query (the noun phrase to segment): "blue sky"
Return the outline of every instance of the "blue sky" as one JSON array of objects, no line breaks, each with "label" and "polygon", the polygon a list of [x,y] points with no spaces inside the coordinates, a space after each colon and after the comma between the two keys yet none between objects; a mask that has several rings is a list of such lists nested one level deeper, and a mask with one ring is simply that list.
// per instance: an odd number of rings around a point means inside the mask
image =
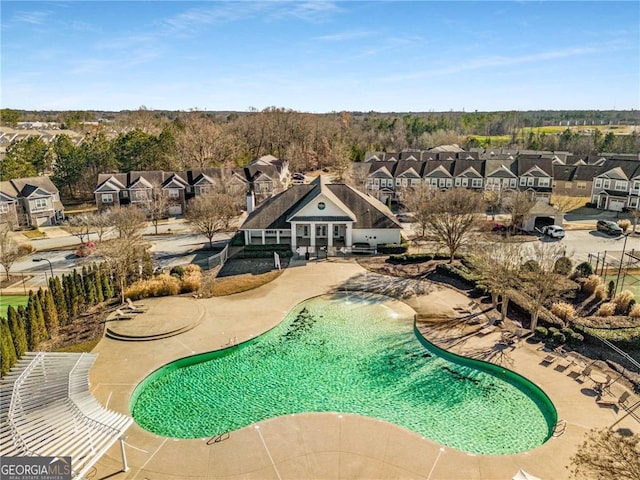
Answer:
[{"label": "blue sky", "polygon": [[577,1],[547,2],[430,1],[418,2],[247,1],[243,2],[95,1],[1,1],[1,106],[20,109],[135,109],[143,105],[151,109],[249,110],[275,106],[310,112],[351,111],[471,111],[559,109],[640,109],[640,2]]}]

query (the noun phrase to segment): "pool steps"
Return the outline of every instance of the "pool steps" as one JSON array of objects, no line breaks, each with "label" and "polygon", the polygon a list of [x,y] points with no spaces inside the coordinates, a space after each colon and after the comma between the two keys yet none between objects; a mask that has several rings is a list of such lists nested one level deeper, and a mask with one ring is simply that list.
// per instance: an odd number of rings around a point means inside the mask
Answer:
[{"label": "pool steps", "polygon": [[133,335],[116,332],[107,327],[104,335],[108,338],[121,341],[149,341],[163,339],[182,334],[194,328],[201,322],[197,321],[173,330],[157,333],[145,335]]}]

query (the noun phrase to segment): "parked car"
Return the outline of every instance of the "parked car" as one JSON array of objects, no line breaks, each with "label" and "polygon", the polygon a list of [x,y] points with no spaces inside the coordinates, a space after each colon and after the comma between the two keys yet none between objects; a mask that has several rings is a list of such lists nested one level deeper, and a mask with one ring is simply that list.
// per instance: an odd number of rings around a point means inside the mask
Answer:
[{"label": "parked car", "polygon": [[491,231],[497,233],[503,233],[501,234],[507,233],[508,229],[508,227],[506,225],[498,223],[496,223],[491,226]]},{"label": "parked car", "polygon": [[598,220],[596,225],[597,231],[601,231],[610,235],[623,235],[623,230],[616,222],[609,220]]},{"label": "parked car", "polygon": [[409,212],[405,213],[398,213],[396,216],[397,220],[402,223],[411,223],[413,220],[413,213],[407,213]]},{"label": "parked car", "polygon": [[88,256],[95,251],[97,247],[95,243],[91,241],[79,245],[81,246],[75,251],[75,255],[78,257],[84,257]]},{"label": "parked car", "polygon": [[550,237],[555,238],[561,239],[565,237],[565,233],[564,229],[560,226],[556,225],[549,225],[542,228],[542,233]]}]

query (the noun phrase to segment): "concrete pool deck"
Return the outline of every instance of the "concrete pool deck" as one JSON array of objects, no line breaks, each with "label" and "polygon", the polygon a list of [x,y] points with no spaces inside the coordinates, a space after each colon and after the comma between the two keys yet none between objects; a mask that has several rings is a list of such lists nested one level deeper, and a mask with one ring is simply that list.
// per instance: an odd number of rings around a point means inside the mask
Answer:
[{"label": "concrete pool deck", "polygon": [[[127,456],[130,470],[122,474],[119,445],[113,446],[97,465],[93,479],[321,479],[353,478],[358,479],[408,478],[438,480],[465,479],[510,479],[520,468],[543,479],[569,478],[568,461],[591,428],[609,426],[622,419],[617,427],[639,432],[640,424],[611,405],[597,404],[589,381],[581,383],[569,376],[569,369],[562,372],[540,363],[545,355],[538,346],[522,341],[511,348],[501,349],[489,359],[521,374],[541,387],[554,402],[559,418],[567,421],[566,433],[529,452],[504,456],[473,455],[442,446],[409,430],[372,418],[336,413],[298,414],[264,420],[218,439],[179,440],[157,436],[134,424],[127,432]],[[278,324],[295,305],[307,298],[347,288],[353,278],[367,278],[363,269],[354,262],[330,262],[292,264],[277,280],[255,290],[231,296],[208,299],[174,298],[145,299],[152,312],[164,312],[153,319],[159,324],[184,315],[186,302],[197,302],[197,308],[187,309],[202,318],[200,323],[190,330],[173,337],[147,342],[125,342],[104,338],[93,351],[99,355],[90,375],[92,392],[104,406],[129,414],[129,399],[136,385],[157,368],[178,358],[221,348],[230,342],[240,342],[260,334]],[[431,285],[421,293],[406,300],[407,304],[422,314],[434,318],[456,316],[454,307],[467,305],[470,299],[455,290]],[[469,336],[451,348],[474,357],[493,348],[501,335],[496,332],[483,336]],[[613,395],[602,399],[614,403],[622,389],[614,385]],[[446,329],[433,329],[445,336]],[[372,274],[370,281],[381,280]],[[432,339],[438,345],[438,335]]]}]

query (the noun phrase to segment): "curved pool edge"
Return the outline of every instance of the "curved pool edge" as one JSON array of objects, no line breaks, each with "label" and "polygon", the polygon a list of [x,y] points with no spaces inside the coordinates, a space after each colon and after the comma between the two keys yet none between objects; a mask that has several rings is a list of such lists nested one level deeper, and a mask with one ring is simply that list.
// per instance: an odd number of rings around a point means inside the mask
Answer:
[{"label": "curved pool edge", "polygon": [[[471,455],[502,456],[529,452],[544,445],[552,436],[558,416],[555,406],[544,390],[535,383],[519,373],[490,362],[459,355],[442,348],[427,340],[417,328],[415,308],[398,298],[373,292],[352,292],[365,297],[373,295],[378,299],[374,303],[395,303],[408,311],[403,314],[408,324],[413,320],[413,333],[419,344],[445,360],[486,373],[518,389],[535,403],[547,422],[547,434],[543,441],[529,449],[518,452],[500,453],[492,453],[470,452],[442,443],[408,427],[379,418],[353,412],[333,412],[337,414],[360,416],[387,423],[447,448]],[[276,328],[293,312],[306,302],[322,297],[349,297],[351,293],[339,291],[315,295],[302,300],[293,306],[291,310],[276,324],[262,332],[240,343],[204,352],[185,356],[168,362],[158,367],[136,384],[131,393],[128,404],[130,413],[134,411],[139,394],[143,391],[146,384],[169,372],[232,354],[242,348],[250,346],[267,333]],[[309,411],[268,417],[230,432],[234,432],[261,422],[283,417],[299,415],[308,413],[319,414],[328,413],[319,411]],[[164,436],[151,431],[149,432],[166,438],[187,439],[184,437]],[[207,435],[193,438],[209,438]],[[508,372],[508,378],[503,377]]]},{"label": "curved pool edge", "polygon": [[504,376],[505,372],[510,374],[510,379],[501,379],[512,384],[523,391],[531,398],[541,398],[552,413],[552,422],[548,424],[549,428],[549,433],[544,442],[533,449],[538,448],[548,442],[553,436],[555,426],[558,421],[558,413],[554,403],[544,390],[538,384],[516,371],[489,361],[481,360],[454,353],[435,344],[427,339],[417,327],[417,319],[414,317],[413,327],[416,337],[425,348],[437,351],[440,356],[456,363],[461,363],[486,372],[497,377]]}]

